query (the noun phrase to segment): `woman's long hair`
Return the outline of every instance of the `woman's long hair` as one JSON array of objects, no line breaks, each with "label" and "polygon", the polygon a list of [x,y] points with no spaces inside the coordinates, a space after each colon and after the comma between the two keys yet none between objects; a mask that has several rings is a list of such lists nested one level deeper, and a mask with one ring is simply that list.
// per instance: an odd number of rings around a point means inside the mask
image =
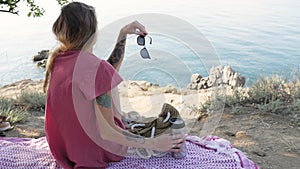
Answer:
[{"label": "woman's long hair", "polygon": [[47,61],[46,72],[45,79],[43,87],[44,92],[46,93],[50,80],[53,63],[57,55],[61,52],[71,50],[83,50],[83,48],[92,48],[92,46],[95,41],[96,35],[95,35],[97,28],[97,20],[94,8],[83,3],[77,2],[72,2],[65,6],[61,9],[61,13],[60,15],[53,25],[52,30],[60,44],[60,46],[55,49],[50,55]]}]

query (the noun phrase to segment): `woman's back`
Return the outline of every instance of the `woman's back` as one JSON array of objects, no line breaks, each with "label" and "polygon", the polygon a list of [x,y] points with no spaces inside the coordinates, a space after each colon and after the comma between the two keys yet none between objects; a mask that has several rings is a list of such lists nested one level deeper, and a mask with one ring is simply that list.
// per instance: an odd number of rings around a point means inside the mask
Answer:
[{"label": "woman's back", "polygon": [[[106,62],[101,63],[101,60],[86,52],[74,51],[68,51],[58,55],[54,63],[47,95],[46,116],[45,124],[47,137],[52,154],[64,168],[94,168],[105,167],[107,162],[116,161],[120,161],[123,157],[115,155],[103,149],[92,140],[101,139],[98,133],[95,121],[95,116],[93,106],[93,101],[86,98],[87,92],[91,91],[88,84],[91,82],[87,81],[86,77],[96,77],[101,78],[101,76],[85,75],[91,70],[96,70],[96,73],[109,69],[110,65]],[[82,74],[74,74],[74,70],[79,54],[83,55],[79,65],[81,65]],[[94,79],[92,82],[98,81],[101,83],[106,83],[101,79]],[[121,122],[117,119],[115,119],[119,126],[123,127]]]}]

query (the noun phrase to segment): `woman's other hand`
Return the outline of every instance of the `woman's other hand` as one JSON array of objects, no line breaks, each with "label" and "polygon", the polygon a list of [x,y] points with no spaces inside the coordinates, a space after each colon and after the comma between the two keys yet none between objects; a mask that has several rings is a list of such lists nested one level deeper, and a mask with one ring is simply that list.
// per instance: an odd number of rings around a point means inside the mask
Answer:
[{"label": "woman's other hand", "polygon": [[122,32],[126,34],[135,34],[145,36],[147,35],[147,32],[144,26],[140,23],[137,21],[135,21],[127,25],[122,28]]},{"label": "woman's other hand", "polygon": [[181,151],[180,147],[185,141],[187,135],[183,134],[179,134],[174,137],[172,135],[168,134],[163,134],[159,136],[154,138],[152,141],[153,144],[151,149],[164,152],[169,151],[173,152],[177,152]]}]

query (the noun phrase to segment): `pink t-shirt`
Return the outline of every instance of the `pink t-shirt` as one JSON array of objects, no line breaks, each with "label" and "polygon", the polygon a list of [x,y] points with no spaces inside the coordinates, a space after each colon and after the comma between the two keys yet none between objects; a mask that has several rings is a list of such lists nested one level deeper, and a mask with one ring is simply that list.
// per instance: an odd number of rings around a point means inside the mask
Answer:
[{"label": "pink t-shirt", "polygon": [[[95,111],[93,106],[93,102],[96,97],[109,91],[120,83],[123,80],[113,67],[107,62],[98,58],[91,53],[79,51],[68,51],[59,53],[54,62],[49,86],[47,96],[45,126],[46,134],[50,149],[57,162],[65,168],[105,168],[108,162],[120,161],[124,158],[120,150],[124,153],[128,148],[112,142],[103,140],[97,129],[96,122]],[[115,124],[122,128],[125,128],[119,118],[114,117]]]}]

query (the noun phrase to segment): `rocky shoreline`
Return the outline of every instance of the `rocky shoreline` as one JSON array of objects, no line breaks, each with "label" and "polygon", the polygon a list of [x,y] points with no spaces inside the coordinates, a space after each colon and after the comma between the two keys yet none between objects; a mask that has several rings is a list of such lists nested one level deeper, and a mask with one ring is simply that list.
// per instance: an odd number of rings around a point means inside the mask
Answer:
[{"label": "rocky shoreline", "polygon": [[[196,73],[191,76],[191,80],[189,84],[187,85],[187,89],[196,90],[206,89],[217,86],[224,86],[239,87],[243,87],[245,84],[246,80],[247,79],[238,72],[234,70],[229,66],[228,65],[224,66],[223,65],[219,65],[219,66],[212,67],[209,72],[209,76],[208,77],[204,77],[197,73]],[[32,59],[36,64],[37,66],[41,68],[45,68],[46,67],[46,63],[49,56],[50,52],[49,50],[42,50],[37,53],[37,55],[33,56]],[[171,92],[175,92],[176,93],[175,89],[171,89]],[[145,88],[145,85],[141,86]]]}]

